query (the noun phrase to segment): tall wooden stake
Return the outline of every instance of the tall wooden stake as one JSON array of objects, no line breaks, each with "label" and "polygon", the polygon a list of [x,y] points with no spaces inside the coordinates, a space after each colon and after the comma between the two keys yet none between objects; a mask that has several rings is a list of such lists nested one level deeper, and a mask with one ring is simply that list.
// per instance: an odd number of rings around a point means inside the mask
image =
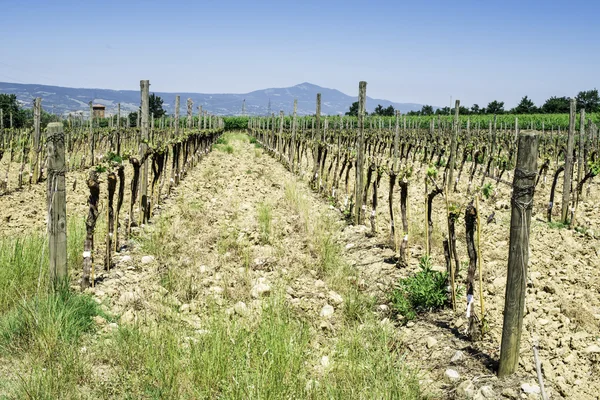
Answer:
[{"label": "tall wooden stake", "polygon": [[362,224],[362,208],[366,205],[363,205],[364,175],[363,176],[364,162],[364,116],[366,104],[366,90],[367,82],[363,81],[359,81],[359,98],[358,121],[357,155],[355,177],[355,216],[356,224],[358,225]]},{"label": "tall wooden stake", "polygon": [[[141,139],[139,151],[140,160],[144,160],[144,156],[148,149],[149,129],[149,80],[140,80],[141,96]],[[149,215],[149,209],[150,205],[148,199],[147,193],[148,185],[148,164],[145,160],[142,166],[142,172],[140,190],[140,218],[142,223],[147,222]]]},{"label": "tall wooden stake", "polygon": [[576,99],[572,97],[570,104],[569,129],[568,133],[567,148],[565,158],[564,180],[562,198],[561,219],[563,224],[568,223],[569,211],[569,206],[571,194],[573,167],[573,159],[574,141],[575,129],[576,107]]},{"label": "tall wooden stake", "polygon": [[524,132],[519,136],[516,168],[513,181],[512,205],[507,279],[502,340],[498,376],[503,377],[514,373],[518,365],[520,344],[524,311],[529,254],[529,234],[537,168],[538,138],[533,132]]},{"label": "tall wooden stake", "polygon": [[65,177],[65,145],[63,127],[62,123],[49,123],[47,131],[48,177],[47,181],[48,203],[48,224],[49,246],[49,266],[50,282],[57,288],[64,283],[67,277],[67,227],[66,204]]}]

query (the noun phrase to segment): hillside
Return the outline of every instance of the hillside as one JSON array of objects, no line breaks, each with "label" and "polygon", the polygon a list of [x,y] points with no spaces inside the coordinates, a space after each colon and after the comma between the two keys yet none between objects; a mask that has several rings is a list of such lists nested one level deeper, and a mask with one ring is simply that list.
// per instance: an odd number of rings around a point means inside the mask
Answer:
[{"label": "hillside", "polygon": [[[250,115],[265,115],[282,110],[287,114],[292,113],[294,99],[298,100],[298,115],[305,115],[314,113],[316,93],[322,93],[322,114],[336,115],[345,113],[353,102],[357,100],[357,96],[350,96],[335,89],[324,88],[310,83],[302,83],[291,87],[263,89],[241,94],[219,94],[154,92],[164,100],[164,106],[168,113],[174,113],[175,98],[177,94],[181,95],[181,110],[183,114],[187,97],[194,101],[195,113],[200,105],[211,113],[219,115],[238,115],[242,113],[242,101],[246,99],[246,113]],[[23,84],[0,82],[0,93],[16,94],[18,99],[24,107],[31,107],[34,97],[42,97],[43,108],[49,112],[60,114],[67,114],[71,112],[87,111],[89,101],[105,105],[109,114],[117,113],[117,103],[121,103],[122,112],[135,111],[139,105],[140,91],[130,90],[120,90],[73,88],[32,84]],[[422,105],[413,103],[397,103],[387,100],[367,98],[367,111],[371,111],[379,104],[385,107],[391,105],[403,113],[421,109]]]}]

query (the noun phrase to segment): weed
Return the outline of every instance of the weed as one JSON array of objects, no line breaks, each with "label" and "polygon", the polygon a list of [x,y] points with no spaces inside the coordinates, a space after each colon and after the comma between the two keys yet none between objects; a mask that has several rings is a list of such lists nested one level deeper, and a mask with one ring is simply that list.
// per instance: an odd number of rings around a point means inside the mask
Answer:
[{"label": "weed", "polygon": [[447,289],[447,273],[442,273],[431,269],[431,261],[427,256],[420,259],[420,265],[421,270],[414,275],[410,277],[402,279],[391,295],[391,299],[395,312],[403,316],[406,321],[414,319],[418,313],[441,308],[448,302]]},{"label": "weed", "polygon": [[270,205],[261,202],[258,206],[258,219],[260,234],[261,241],[265,244],[269,243],[272,229],[272,209]]}]

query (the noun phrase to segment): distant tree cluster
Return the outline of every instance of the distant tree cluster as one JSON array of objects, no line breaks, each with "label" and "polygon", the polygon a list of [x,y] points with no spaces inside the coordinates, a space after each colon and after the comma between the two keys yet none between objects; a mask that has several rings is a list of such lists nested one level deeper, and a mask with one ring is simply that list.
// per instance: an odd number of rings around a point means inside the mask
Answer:
[{"label": "distant tree cluster", "polygon": [[[395,108],[391,105],[386,108],[379,104],[378,104],[373,113],[369,114],[375,116],[395,116]],[[350,116],[357,116],[358,114],[359,103],[356,101],[349,107],[349,111],[344,114]],[[368,113],[365,114],[368,115]]]},{"label": "distant tree cluster", "polygon": [[[11,116],[12,114],[12,126],[15,128],[31,128],[33,125],[33,110],[24,108],[20,105],[15,94],[0,94],[0,109],[2,109],[3,115],[3,125],[6,129],[10,127]],[[48,113],[42,109],[41,118],[41,127],[45,128],[49,122],[55,122],[59,120],[58,116]]]},{"label": "distant tree cluster", "polygon": [[[549,114],[560,113],[568,113],[570,108],[570,99],[566,97],[557,97],[553,96],[546,100],[541,107],[537,107],[534,103],[528,96],[524,96],[516,107],[508,110],[504,109],[504,102],[496,100],[488,103],[487,107],[482,108],[477,104],[473,104],[470,109],[462,106],[459,107],[459,114],[464,115],[491,114],[503,114],[507,113],[514,114],[528,114],[545,113]],[[597,89],[581,91],[576,95],[577,107],[579,109],[585,108],[586,112],[600,112],[600,96]],[[454,113],[454,108],[446,107],[435,109],[430,105],[424,105],[420,111],[410,111],[407,115],[448,115]]]}]

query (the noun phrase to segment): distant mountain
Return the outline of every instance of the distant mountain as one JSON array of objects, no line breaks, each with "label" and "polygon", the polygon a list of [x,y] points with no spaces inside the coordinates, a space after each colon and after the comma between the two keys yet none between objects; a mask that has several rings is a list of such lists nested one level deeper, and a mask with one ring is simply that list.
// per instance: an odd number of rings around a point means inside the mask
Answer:
[{"label": "distant mountain", "polygon": [[[322,113],[329,115],[344,114],[358,97],[347,95],[337,90],[325,88],[309,83],[303,83],[292,87],[263,89],[243,94],[215,94],[154,92],[164,100],[163,106],[169,114],[174,113],[175,97],[178,93],[181,97],[181,106],[180,111],[182,115],[187,114],[186,99],[191,98],[194,103],[194,113],[197,113],[197,107],[201,105],[205,110],[218,115],[242,115],[242,101],[245,100],[247,115],[267,115],[269,111],[277,114],[281,109],[287,114],[293,113],[293,100],[298,99],[298,115],[314,114],[316,94],[322,93]],[[64,115],[81,111],[87,116],[89,109],[88,102],[105,105],[107,114],[116,114],[117,104],[121,102],[121,112],[125,114],[138,109],[140,101],[140,92],[132,90],[119,90],[72,88],[32,84],[21,84],[0,82],[0,93],[16,94],[19,101],[24,107],[31,108],[34,97],[42,97],[42,108],[48,112]],[[367,98],[367,111],[371,111],[379,104],[386,108],[390,105],[404,113],[422,108],[422,104],[406,103],[397,103],[386,100]]]}]

